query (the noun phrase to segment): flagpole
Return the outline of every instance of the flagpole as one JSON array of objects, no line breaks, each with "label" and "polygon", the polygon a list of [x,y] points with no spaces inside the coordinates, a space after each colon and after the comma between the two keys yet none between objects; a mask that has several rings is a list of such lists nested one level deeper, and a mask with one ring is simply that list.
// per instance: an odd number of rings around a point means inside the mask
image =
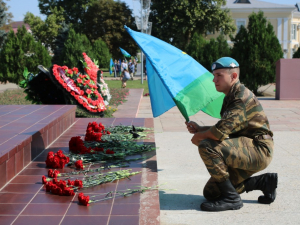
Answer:
[{"label": "flagpole", "polygon": [[[141,49],[141,84],[143,84],[143,52]],[[143,0],[141,0],[141,31],[143,34]]]}]

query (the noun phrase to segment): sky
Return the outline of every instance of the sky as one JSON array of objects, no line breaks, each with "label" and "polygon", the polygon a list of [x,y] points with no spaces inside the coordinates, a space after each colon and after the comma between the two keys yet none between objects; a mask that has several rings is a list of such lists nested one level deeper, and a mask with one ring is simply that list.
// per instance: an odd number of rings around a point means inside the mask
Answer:
[{"label": "sky", "polygon": [[[32,13],[36,16],[40,16],[43,20],[47,17],[43,16],[45,15],[41,15],[39,9],[38,4],[38,0],[11,0],[7,1],[5,0],[5,1],[9,7],[10,7],[8,11],[12,13],[14,17],[13,16],[13,21],[22,21],[24,18],[24,16],[28,11]],[[300,0],[262,0],[266,2],[278,3],[276,4],[294,5],[298,2],[300,2]],[[131,9],[133,8],[133,4],[132,0],[123,0]]]}]

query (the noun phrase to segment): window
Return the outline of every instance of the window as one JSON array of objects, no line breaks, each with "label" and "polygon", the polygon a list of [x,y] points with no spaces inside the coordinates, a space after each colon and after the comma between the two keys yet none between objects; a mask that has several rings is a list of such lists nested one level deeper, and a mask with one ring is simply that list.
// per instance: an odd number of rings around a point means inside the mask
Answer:
[{"label": "window", "polygon": [[237,34],[240,30],[241,26],[247,27],[246,26],[246,20],[244,19],[240,19],[236,21],[237,30]]},{"label": "window", "polygon": [[291,35],[291,39],[296,40],[297,35],[296,37],[297,28],[297,25],[296,24],[292,24]]}]

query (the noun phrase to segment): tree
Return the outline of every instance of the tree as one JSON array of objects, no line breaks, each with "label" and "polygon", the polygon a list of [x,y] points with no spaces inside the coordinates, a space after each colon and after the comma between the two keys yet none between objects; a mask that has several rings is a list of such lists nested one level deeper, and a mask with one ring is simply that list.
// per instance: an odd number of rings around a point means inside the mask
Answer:
[{"label": "tree", "polygon": [[0,49],[1,49],[4,42],[7,34],[6,31],[9,27],[9,25],[7,23],[11,22],[12,15],[11,13],[7,13],[8,8],[3,0],[0,0]]},{"label": "tree", "polygon": [[[7,18],[5,11],[5,8],[3,4],[2,5],[0,1],[0,27],[2,27],[6,24]],[[0,49],[1,49],[3,44],[6,37],[6,33],[5,30],[0,30]]]},{"label": "tree", "polygon": [[194,33],[190,43],[187,48],[187,53],[191,56],[210,72],[211,70],[211,64],[219,58],[227,56],[227,57],[231,55],[231,50],[224,35],[223,34],[219,35],[216,39],[213,38],[208,41],[203,37],[203,35],[196,33]]},{"label": "tree", "polygon": [[[3,25],[0,24],[0,30],[9,30],[11,27],[10,22],[11,24],[13,16],[12,13],[8,12],[8,10],[10,7],[6,5],[8,4],[4,2],[4,0],[0,0],[0,6],[2,9],[3,11],[3,8],[5,13],[6,19],[6,23],[1,24]],[[10,0],[5,0],[7,1],[8,1]]]},{"label": "tree", "polygon": [[297,51],[293,54],[293,58],[300,58],[300,46]]},{"label": "tree", "polygon": [[247,29],[242,26],[235,38],[232,37],[232,41],[234,42],[234,46],[232,50],[232,57],[239,61],[241,74],[240,78],[241,82],[256,94],[259,86],[264,85],[275,81],[276,65],[276,61],[283,57],[281,46],[274,32],[273,27],[270,22],[267,21],[262,11],[256,13],[252,13],[249,17],[249,21]]},{"label": "tree", "polygon": [[109,51],[109,49],[104,41],[100,38],[98,40],[97,39],[93,45],[94,53],[94,55],[95,59],[99,61],[99,68],[109,68],[109,64],[110,60],[112,57]]},{"label": "tree", "polygon": [[56,7],[58,8],[62,7],[64,10],[64,17],[67,24],[73,24],[73,27],[78,34],[84,27],[85,26],[84,17],[89,7],[92,3],[98,1],[96,0],[75,0],[77,1],[71,0],[38,0],[39,4],[40,12],[48,16],[52,14],[51,9]]},{"label": "tree", "polygon": [[67,40],[69,31],[71,27],[64,22],[63,22],[61,27],[58,31],[58,34],[54,42],[55,47],[53,50],[54,55],[52,59],[52,63],[55,64],[60,64],[60,58],[64,48],[65,41]]},{"label": "tree", "polygon": [[59,56],[56,56],[56,61],[55,63],[62,66],[65,65],[69,67],[69,68],[76,67],[78,64],[78,60],[82,59],[83,58],[82,53],[84,52],[92,59],[94,59],[93,47],[91,43],[86,36],[87,35],[75,33],[75,29],[71,28],[68,33],[68,37],[66,41],[64,43],[64,47]]},{"label": "tree", "polygon": [[45,46],[45,47],[49,48],[53,51],[56,47],[54,41],[58,34],[58,31],[61,27],[64,20],[63,13],[64,12],[63,8],[57,9],[56,7],[52,9],[51,10],[51,15],[50,13],[44,22],[39,16],[34,16],[31,12],[27,12],[24,19],[24,22],[30,25],[32,32],[33,36],[37,39],[35,40],[42,42]]},{"label": "tree", "polygon": [[0,72],[1,70],[0,79],[1,82],[8,82],[17,83],[24,78],[21,77],[26,66],[29,72],[38,73],[37,65],[42,65],[48,68],[51,64],[51,57],[46,49],[40,42],[36,42],[31,34],[27,32],[25,26],[18,28],[16,35],[13,30],[10,30],[7,36],[7,38],[0,54]]},{"label": "tree", "polygon": [[93,3],[88,9],[85,15],[84,19],[85,23],[85,27],[84,32],[92,42],[100,38],[104,41],[109,48],[114,58],[123,58],[122,54],[119,49],[119,47],[124,49],[131,54],[136,54],[138,47],[124,28],[124,25],[126,25],[131,29],[135,29],[135,21],[132,16],[132,12],[126,4],[122,2],[116,2],[112,0],[99,0]]},{"label": "tree", "polygon": [[203,1],[195,0],[153,0],[151,6],[150,21],[156,25],[152,27],[152,35],[157,37],[185,51],[190,42],[193,35],[196,31],[200,34],[204,34],[208,31],[218,30],[222,30],[224,34],[229,34],[235,30],[235,26],[227,9],[221,9],[221,6],[225,6],[226,0],[207,0]]}]

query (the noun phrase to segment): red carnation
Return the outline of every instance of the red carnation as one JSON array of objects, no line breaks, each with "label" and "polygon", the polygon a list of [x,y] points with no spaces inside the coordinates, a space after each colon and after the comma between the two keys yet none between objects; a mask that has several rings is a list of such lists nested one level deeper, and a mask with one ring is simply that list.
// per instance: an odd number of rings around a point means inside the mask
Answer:
[{"label": "red carnation", "polygon": [[78,78],[77,77],[77,82],[80,83],[84,82],[81,80],[83,79]]},{"label": "red carnation", "polygon": [[42,176],[42,182],[43,184],[47,184],[48,181],[47,180],[46,176]]},{"label": "red carnation", "polygon": [[76,74],[79,72],[78,68],[74,67],[73,68],[72,70],[74,71],[75,75]]},{"label": "red carnation", "polygon": [[87,89],[86,92],[87,94],[91,94],[93,92],[89,89]]},{"label": "red carnation", "polygon": [[81,160],[79,160],[75,162],[76,169],[80,169],[78,170],[82,169],[83,171],[83,161]]},{"label": "red carnation", "polygon": [[58,150],[54,155],[56,155],[61,158],[64,154],[63,154],[62,150]]},{"label": "red carnation", "polygon": [[51,170],[50,168],[48,171],[48,177],[53,178],[52,176],[53,172],[52,168]]},{"label": "red carnation", "polygon": [[81,136],[76,136],[78,137],[72,137],[70,141],[69,142],[69,148],[71,152],[78,153],[80,154],[82,150],[83,149],[87,148],[85,147],[83,142],[81,138],[79,137]]},{"label": "red carnation", "polygon": [[82,188],[83,186],[82,180],[77,180],[77,178],[74,182],[74,186],[79,187],[77,188]]},{"label": "red carnation", "polygon": [[52,188],[53,184],[51,181],[50,181],[46,183],[46,192],[50,192]]},{"label": "red carnation", "polygon": [[70,186],[74,186],[74,181],[68,180],[67,185]]},{"label": "red carnation", "polygon": [[89,206],[89,196],[84,196],[83,193],[80,193],[78,196],[79,203],[83,204],[81,205]]},{"label": "red carnation", "polygon": [[98,151],[103,152],[104,150],[104,148],[99,147],[95,147],[94,150],[95,151],[100,152]]},{"label": "red carnation", "polygon": [[68,68],[69,67],[65,66],[60,67],[64,70],[68,70]]},{"label": "red carnation", "polygon": [[114,154],[115,152],[113,150],[107,149],[106,152],[106,154]]},{"label": "red carnation", "polygon": [[71,75],[72,73],[73,75],[73,71],[70,69],[68,69],[67,73]]},{"label": "red carnation", "polygon": [[69,187],[65,187],[63,190],[63,195],[68,196],[74,196],[75,194],[73,189]]}]

